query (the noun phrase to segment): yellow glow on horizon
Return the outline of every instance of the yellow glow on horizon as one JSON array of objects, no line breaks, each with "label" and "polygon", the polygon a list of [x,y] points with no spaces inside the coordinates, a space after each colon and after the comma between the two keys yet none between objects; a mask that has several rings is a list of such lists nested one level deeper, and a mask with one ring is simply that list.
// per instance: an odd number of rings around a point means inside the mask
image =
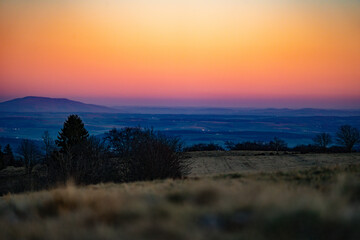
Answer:
[{"label": "yellow glow on horizon", "polygon": [[17,0],[0,2],[0,36],[0,60],[1,94],[76,95],[80,96],[163,97],[175,96],[188,98],[195,97],[279,96],[342,97],[358,97],[360,89],[360,4],[336,1],[314,3],[297,1],[290,3],[278,0],[266,1],[197,0],[173,1],[156,0],[152,1],[136,0],[113,1],[47,1],[43,0],[31,1]]}]

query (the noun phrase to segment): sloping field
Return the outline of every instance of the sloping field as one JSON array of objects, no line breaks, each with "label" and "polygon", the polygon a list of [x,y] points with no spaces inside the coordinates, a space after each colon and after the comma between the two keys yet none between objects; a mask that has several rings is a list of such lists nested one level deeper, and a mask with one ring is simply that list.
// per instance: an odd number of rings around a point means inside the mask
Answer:
[{"label": "sloping field", "polygon": [[360,239],[360,164],[331,167],[318,167],[301,170],[261,173],[225,174],[214,176],[189,178],[180,180],[169,180],[123,184],[104,184],[82,187],[68,186],[47,191],[10,195],[0,197],[0,239],[51,240],[69,239],[112,240],[122,239],[165,240],[228,240],[232,239],[269,240],[301,240],[308,239],[327,240]]},{"label": "sloping field", "polygon": [[226,152],[220,151],[213,151],[211,152],[192,152],[188,154],[192,162],[192,167],[191,176],[198,176],[219,174],[228,173],[236,173],[266,171],[288,170],[305,168],[317,166],[325,166],[343,164],[360,163],[360,153],[336,154],[318,154],[280,153],[278,155],[273,152],[247,151],[230,151]]}]

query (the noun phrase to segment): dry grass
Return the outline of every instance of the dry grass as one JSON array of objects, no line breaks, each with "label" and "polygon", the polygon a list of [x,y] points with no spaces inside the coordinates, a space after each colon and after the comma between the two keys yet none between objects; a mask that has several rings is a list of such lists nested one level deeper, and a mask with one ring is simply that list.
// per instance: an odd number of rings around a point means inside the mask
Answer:
[{"label": "dry grass", "polygon": [[200,178],[196,177],[180,180],[171,180],[147,182],[139,182],[128,184],[103,184],[84,187],[76,187],[71,184],[64,188],[58,188],[53,190],[15,195],[6,195],[0,199],[0,239],[165,239],[282,239],[359,239],[360,233],[360,165],[344,165],[342,166],[314,168],[299,171],[225,174]]},{"label": "dry grass", "polygon": [[187,153],[193,162],[191,176],[196,176],[213,175],[227,173],[237,173],[265,171],[287,170],[320,166],[325,166],[337,164],[351,164],[360,162],[360,153],[350,153],[346,154],[342,153],[338,154],[309,154],[289,153],[285,154],[281,151],[280,155],[276,155],[275,152],[249,151],[219,151],[217,152],[195,152]]}]

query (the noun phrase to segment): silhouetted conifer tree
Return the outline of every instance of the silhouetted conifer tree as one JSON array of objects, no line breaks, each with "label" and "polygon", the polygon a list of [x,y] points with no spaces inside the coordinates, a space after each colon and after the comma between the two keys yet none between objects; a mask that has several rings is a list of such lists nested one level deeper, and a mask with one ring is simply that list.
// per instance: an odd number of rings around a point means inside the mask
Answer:
[{"label": "silhouetted conifer tree", "polygon": [[91,183],[95,181],[94,179],[100,167],[99,166],[103,157],[98,150],[100,143],[89,137],[89,133],[85,128],[83,123],[79,116],[75,115],[70,115],[64,123],[63,127],[59,133],[58,138],[55,142],[59,149],[59,150],[52,151],[49,161],[47,163],[49,173],[53,179],[52,180],[65,183],[67,180],[71,179],[78,183]]},{"label": "silhouetted conifer tree", "polygon": [[80,145],[86,141],[89,136],[88,131],[85,129],[84,124],[78,115],[70,115],[63,125],[63,127],[59,133],[58,139],[55,141],[58,147],[60,148],[60,152],[65,152],[69,151],[74,147]]}]

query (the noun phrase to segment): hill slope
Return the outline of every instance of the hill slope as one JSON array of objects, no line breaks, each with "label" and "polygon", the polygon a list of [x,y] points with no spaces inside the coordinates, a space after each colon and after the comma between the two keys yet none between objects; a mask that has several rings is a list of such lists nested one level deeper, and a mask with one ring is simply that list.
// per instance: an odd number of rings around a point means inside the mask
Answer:
[{"label": "hill slope", "polygon": [[103,106],[88,104],[63,98],[57,98],[37,97],[29,96],[27,97],[14,99],[12,100],[0,103],[0,112],[117,112],[117,110]]},{"label": "hill slope", "polygon": [[312,239],[326,240],[359,239],[360,231],[359,187],[360,177],[360,165],[347,165],[282,172],[220,175],[212,177],[191,178],[178,180],[167,180],[119,184],[109,183],[83,187],[69,186],[45,191],[21,194],[10,194],[0,198],[0,239],[89,239],[94,240],[103,239],[178,240],[216,240],[221,239],[280,240],[291,239],[295,240]]}]

